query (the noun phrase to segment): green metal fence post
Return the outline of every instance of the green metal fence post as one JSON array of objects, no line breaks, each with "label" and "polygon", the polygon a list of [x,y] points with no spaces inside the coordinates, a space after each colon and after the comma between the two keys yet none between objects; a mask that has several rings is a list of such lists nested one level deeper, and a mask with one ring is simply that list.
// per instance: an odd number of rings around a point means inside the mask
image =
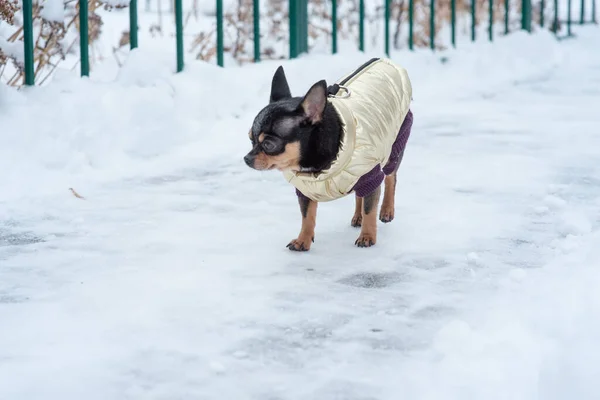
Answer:
[{"label": "green metal fence post", "polygon": [[581,0],[580,18],[580,24],[583,25],[585,21],[585,0]]},{"label": "green metal fence post", "polygon": [[531,0],[522,0],[522,29],[531,32]]},{"label": "green metal fence post", "polygon": [[290,58],[296,58],[300,54],[308,51],[308,4],[307,0],[289,0],[289,24]]},{"label": "green metal fence post", "polygon": [[89,57],[88,18],[88,5],[87,0],[79,0],[79,10],[80,32],[80,64],[81,76],[89,76]]},{"label": "green metal fence post", "polygon": [[260,0],[253,0],[253,24],[254,46],[254,58],[255,62],[260,62],[260,8],[259,4]]},{"label": "green metal fence post", "polygon": [[545,0],[541,0],[540,7],[540,25],[543,29],[545,21],[544,17],[545,9]]},{"label": "green metal fence post", "polygon": [[568,0],[567,9],[568,7],[567,14],[567,35],[570,36],[571,36],[571,27],[572,17],[571,19],[572,11],[572,0]]},{"label": "green metal fence post", "polygon": [[298,0],[289,0],[288,4],[289,12],[288,11],[289,17],[289,57],[292,59],[297,57],[298,53],[298,40],[297,35],[298,15]]},{"label": "green metal fence post", "polygon": [[476,0],[471,0],[471,40],[475,42],[476,36]]},{"label": "green metal fence post", "polygon": [[364,53],[364,25],[365,9],[364,0],[360,0],[359,5],[359,50]]},{"label": "green metal fence post", "polygon": [[489,26],[488,31],[489,37],[489,41],[493,41],[493,32],[494,16],[494,12],[493,8],[494,4],[493,0],[489,0]]},{"label": "green metal fence post", "polygon": [[410,50],[412,51],[414,47],[414,0],[409,0],[409,37],[408,41],[409,49]]},{"label": "green metal fence post", "polygon": [[177,72],[181,72],[184,67],[184,55],[183,32],[183,19],[182,0],[175,0],[175,12],[176,34],[176,41],[177,63]]},{"label": "green metal fence post", "polygon": [[385,52],[388,57],[390,55],[390,51],[389,34],[390,11],[390,0],[385,0],[385,25],[384,23],[385,29]]},{"label": "green metal fence post", "polygon": [[451,42],[453,47],[456,48],[456,0],[451,0]]},{"label": "green metal fence post", "polygon": [[301,0],[300,3],[301,18],[300,22],[301,34],[299,37],[300,41],[300,48],[301,52],[306,53],[308,52],[308,0]]},{"label": "green metal fence post", "polygon": [[332,0],[332,54],[336,54],[337,52],[337,0]]},{"label": "green metal fence post", "polygon": [[137,0],[130,0],[129,16],[130,26],[129,34],[130,44],[130,49],[134,49],[138,47],[138,28],[137,19],[138,15],[137,8]]},{"label": "green metal fence post", "polygon": [[431,50],[435,50],[435,0],[430,0],[430,46]]},{"label": "green metal fence post", "polygon": [[505,0],[504,3],[505,18],[504,19],[505,31],[505,35],[508,35],[509,31],[509,18],[510,4],[510,0]]},{"label": "green metal fence post", "polygon": [[29,86],[33,86],[35,82],[34,67],[34,56],[32,12],[33,12],[32,4],[32,0],[23,0],[22,6],[23,16],[24,49],[25,85]]},{"label": "green metal fence post", "polygon": [[559,19],[558,14],[559,9],[558,0],[554,0],[554,13],[553,28],[552,26],[553,33],[557,34],[558,32]]},{"label": "green metal fence post", "polygon": [[223,0],[216,0],[216,16],[217,22],[216,20],[217,30],[217,64],[223,68],[224,62],[224,52],[223,35],[224,37],[223,29],[223,25],[224,21],[223,16]]}]

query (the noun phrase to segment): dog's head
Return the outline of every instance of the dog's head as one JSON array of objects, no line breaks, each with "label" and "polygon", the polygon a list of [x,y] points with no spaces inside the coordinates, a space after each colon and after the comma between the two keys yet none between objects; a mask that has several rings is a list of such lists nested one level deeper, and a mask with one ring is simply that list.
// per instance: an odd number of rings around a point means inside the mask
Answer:
[{"label": "dog's head", "polygon": [[313,85],[303,97],[292,97],[283,68],[280,66],[273,75],[269,104],[258,113],[249,132],[252,148],[244,158],[245,163],[250,167],[259,170],[265,170],[276,169],[281,171],[288,170],[299,170],[303,146],[309,139],[311,134],[321,122],[327,99],[327,86],[325,80],[321,80]]}]

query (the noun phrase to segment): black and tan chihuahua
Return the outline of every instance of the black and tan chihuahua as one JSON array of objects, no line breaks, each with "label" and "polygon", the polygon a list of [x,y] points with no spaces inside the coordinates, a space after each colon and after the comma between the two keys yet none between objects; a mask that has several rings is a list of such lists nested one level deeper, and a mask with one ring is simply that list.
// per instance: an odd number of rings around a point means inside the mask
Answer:
[{"label": "black and tan chihuahua", "polygon": [[[327,97],[334,97],[341,89],[345,89],[349,96],[366,97],[369,92],[368,88],[361,91],[361,87],[372,84],[368,77],[353,85],[352,80],[380,59],[372,59],[340,83],[328,87],[325,80],[315,83],[303,97],[292,97],[283,67],[279,67],[273,75],[269,104],[260,111],[255,118],[249,135],[253,148],[243,159],[250,168],[262,171],[275,169],[279,171],[318,175],[332,166],[341,151],[346,124],[335,106]],[[380,200],[382,180],[385,188],[378,219],[385,223],[394,220],[396,175],[412,125],[412,115],[405,100],[398,102],[393,97],[404,84],[403,95],[410,100],[412,89],[407,77],[402,82],[394,75],[396,89],[388,91],[392,100],[383,99],[389,106],[391,114],[398,113],[394,117],[392,139],[387,141],[385,164],[374,165],[367,183],[360,191],[357,183],[352,189],[337,198],[354,191],[356,195],[355,211],[351,221],[352,226],[361,228],[361,233],[355,243],[358,247],[369,247],[375,245],[377,238],[377,210]],[[302,218],[302,227],[299,235],[286,246],[291,250],[298,251],[308,251],[314,241],[317,209],[319,197],[304,193],[296,187]],[[389,74],[374,82],[387,89]],[[377,114],[380,110],[370,109],[368,104],[362,112]],[[366,132],[367,140],[373,132]],[[380,88],[375,93],[386,92]],[[352,118],[358,118],[352,111]]]}]

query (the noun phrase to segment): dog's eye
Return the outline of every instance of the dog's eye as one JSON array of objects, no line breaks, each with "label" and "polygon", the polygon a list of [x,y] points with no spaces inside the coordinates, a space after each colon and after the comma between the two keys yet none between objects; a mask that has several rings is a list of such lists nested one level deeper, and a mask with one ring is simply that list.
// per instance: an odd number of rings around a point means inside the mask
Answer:
[{"label": "dog's eye", "polygon": [[276,150],[277,149],[277,145],[274,141],[270,140],[266,140],[262,142],[262,145],[263,149],[267,152],[272,152]]}]

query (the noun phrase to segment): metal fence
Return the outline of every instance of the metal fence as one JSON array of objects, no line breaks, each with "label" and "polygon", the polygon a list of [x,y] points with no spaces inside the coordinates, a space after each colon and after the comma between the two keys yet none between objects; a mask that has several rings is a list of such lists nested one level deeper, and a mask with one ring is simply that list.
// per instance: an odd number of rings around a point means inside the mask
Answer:
[{"label": "metal fence", "polygon": [[[294,58],[308,51],[308,0],[289,0],[289,57]],[[586,0],[581,0],[579,20],[572,18],[572,2],[578,0],[567,0],[567,21],[559,21],[559,0],[553,0],[553,20],[548,27],[560,39],[572,37],[572,24],[596,23],[596,0],[591,0],[591,17],[586,20]],[[34,0],[23,0],[24,65],[25,85],[34,85],[34,53],[32,13]],[[88,9],[88,2],[79,0],[80,54],[81,76],[89,76]],[[182,0],[175,0],[176,48],[176,69],[179,73],[184,67],[183,18]],[[224,32],[223,0],[216,0],[216,37],[217,65],[224,66]],[[260,62],[260,18],[259,0],[253,0],[253,22],[254,62]],[[137,15],[137,0],[130,0],[129,13],[129,36],[131,49],[138,48]],[[533,14],[532,0],[521,0],[521,29],[532,32]],[[385,54],[390,55],[390,38],[391,0],[374,0],[384,2],[384,38]],[[359,50],[364,52],[365,32],[365,0],[359,0]],[[332,38],[332,54],[337,53],[337,0],[331,0]],[[408,0],[408,20],[409,24],[408,41],[408,48],[414,51],[414,0]],[[430,21],[430,33],[429,42],[431,50],[435,50],[436,31],[435,26],[436,0],[431,0],[429,13]],[[456,47],[456,0],[450,0],[450,30],[452,47]],[[494,41],[494,0],[489,0],[489,14],[488,41]],[[476,0],[471,0],[471,40],[476,41]],[[509,33],[510,0],[504,0],[504,35]],[[543,29],[547,23],[544,19],[545,1],[551,0],[541,0],[539,24]],[[567,25],[566,34],[560,38],[558,26],[563,23]]]}]

